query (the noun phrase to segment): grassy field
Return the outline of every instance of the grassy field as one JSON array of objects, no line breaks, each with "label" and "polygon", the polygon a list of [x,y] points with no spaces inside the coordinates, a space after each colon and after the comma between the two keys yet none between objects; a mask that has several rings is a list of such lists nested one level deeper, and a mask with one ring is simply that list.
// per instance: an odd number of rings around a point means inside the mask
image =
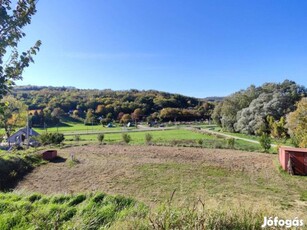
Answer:
[{"label": "grassy field", "polygon": [[[212,125],[214,126],[205,126],[202,128],[207,128],[213,131],[219,132],[225,134],[231,135],[235,137],[238,137],[247,139],[251,140],[258,141],[260,140],[260,136],[251,135],[240,133],[234,133],[225,131],[221,131],[223,130],[219,127],[217,126]],[[294,146],[291,140],[291,138],[283,139],[273,139],[272,137],[271,141],[273,145],[274,144],[280,146],[284,145],[289,146]]]},{"label": "grassy field", "polygon": [[[154,131],[134,132],[130,132],[129,135],[130,135],[132,139],[131,144],[144,144],[145,140],[145,135],[146,133],[150,133],[153,137],[153,141],[160,142],[168,142],[174,140],[196,140],[196,141],[200,139],[214,139],[214,137],[207,135],[196,133],[186,130],[181,129],[178,129],[174,130],[170,130]],[[122,133],[112,133],[110,134],[105,134],[105,138],[104,141],[108,143],[122,142]],[[97,134],[93,135],[84,135],[80,136],[81,140],[90,141],[97,141]],[[75,136],[73,135],[66,135],[65,137],[68,141],[69,139],[73,140]],[[122,132],[125,133],[127,132]]]},{"label": "grassy field", "polygon": [[[149,207],[153,214],[151,218],[155,224],[167,223],[171,226],[186,226],[186,229],[191,229],[191,223],[197,223],[201,218],[205,218],[204,222],[207,226],[211,223],[219,223],[218,218],[226,218],[220,228],[209,227],[206,229],[260,229],[259,224],[264,215],[282,218],[303,218],[306,222],[307,202],[307,177],[290,176],[280,171],[276,155],[229,150],[151,146],[140,146],[94,145],[70,147],[58,150],[60,155],[64,159],[69,159],[70,153],[74,153],[78,163],[72,166],[67,162],[51,163],[41,166],[16,188],[20,191],[25,191],[51,194],[66,193],[74,194],[103,191],[109,194],[120,194],[142,202]],[[205,210],[204,214],[198,211],[189,217],[195,201],[198,208],[203,202]],[[168,200],[172,197],[172,208],[168,208]],[[141,222],[149,222],[147,218],[139,218]],[[65,210],[69,209],[67,204],[61,207]],[[242,227],[244,223],[254,227]],[[235,227],[231,224],[236,225],[239,219],[241,223]],[[50,208],[46,206],[46,213]],[[171,195],[175,190],[175,196]],[[166,207],[162,208],[165,202]],[[81,210],[85,207],[81,205]]]},{"label": "grassy field", "polygon": [[[251,143],[241,140],[236,140],[233,147],[228,146],[226,139],[222,138],[218,138],[214,136],[206,134],[194,132],[190,130],[182,129],[177,129],[173,130],[153,131],[135,132],[131,132],[127,133],[131,136],[131,140],[129,144],[136,145],[142,145],[146,144],[145,136],[148,132],[152,135],[152,139],[151,143],[157,145],[184,146],[196,147],[219,148],[232,148],[253,151],[261,151],[261,148],[259,144]],[[72,143],[76,144],[85,143],[98,143],[97,134],[93,135],[89,134],[90,135],[80,135],[80,141],[75,141],[76,137],[75,135],[67,135],[65,136],[67,144]],[[108,144],[113,143],[123,143],[122,133],[112,133],[110,134],[105,134],[104,142]],[[272,152],[276,151],[272,149]]]}]

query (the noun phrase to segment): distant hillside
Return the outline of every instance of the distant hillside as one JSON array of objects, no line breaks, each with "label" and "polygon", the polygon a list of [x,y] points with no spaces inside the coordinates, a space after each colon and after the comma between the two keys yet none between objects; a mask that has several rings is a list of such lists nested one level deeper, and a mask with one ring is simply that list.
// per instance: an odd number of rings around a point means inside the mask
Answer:
[{"label": "distant hillside", "polygon": [[223,101],[225,97],[211,96],[213,97],[207,97],[202,100],[206,101],[213,102],[218,102]]},{"label": "distant hillside", "polygon": [[100,90],[96,89],[79,89],[72,87],[59,87],[33,86],[16,86],[13,90],[12,94],[21,101],[28,105],[29,109],[35,112],[35,116],[42,116],[38,119],[34,119],[36,123],[43,123],[42,119],[50,116],[57,117],[68,115],[86,120],[93,117],[96,123],[100,119],[116,120],[121,121],[124,115],[129,120],[141,119],[171,121],[183,121],[209,119],[214,108],[214,103],[209,101],[199,99],[178,94],[174,94],[155,90],[137,90],[135,89],[116,91],[109,89]]}]

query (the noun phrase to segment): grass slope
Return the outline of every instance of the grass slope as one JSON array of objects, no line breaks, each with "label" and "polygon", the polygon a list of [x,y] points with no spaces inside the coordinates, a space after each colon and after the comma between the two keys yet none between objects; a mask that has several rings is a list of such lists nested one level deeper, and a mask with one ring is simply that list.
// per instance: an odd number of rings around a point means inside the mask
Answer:
[{"label": "grass slope", "polygon": [[40,155],[36,154],[35,152],[27,151],[23,151],[19,152],[4,152],[0,153],[0,191],[6,189],[10,187],[19,179],[34,168],[35,167],[43,163],[45,163],[44,162]]},{"label": "grass slope", "polygon": [[[138,218],[141,222],[146,215],[148,210],[144,205],[130,198],[126,198],[122,196],[110,196],[103,193],[71,195],[62,195],[46,196],[38,194],[22,195],[11,193],[2,193],[0,196],[0,229],[4,230],[19,229],[100,229],[109,228],[122,225],[121,223],[128,219]],[[136,220],[134,226],[138,225]]]}]

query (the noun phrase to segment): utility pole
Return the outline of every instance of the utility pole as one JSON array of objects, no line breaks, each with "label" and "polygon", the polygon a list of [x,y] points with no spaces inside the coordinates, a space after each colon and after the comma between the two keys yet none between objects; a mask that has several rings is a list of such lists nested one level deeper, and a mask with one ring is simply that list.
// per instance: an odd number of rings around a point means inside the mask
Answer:
[{"label": "utility pole", "polygon": [[29,148],[29,113],[27,110],[27,148]]}]

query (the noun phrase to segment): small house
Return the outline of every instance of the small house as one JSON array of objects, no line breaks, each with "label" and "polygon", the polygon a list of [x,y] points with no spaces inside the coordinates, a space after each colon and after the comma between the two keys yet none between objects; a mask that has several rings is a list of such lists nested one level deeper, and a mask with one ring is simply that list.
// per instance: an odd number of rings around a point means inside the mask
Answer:
[{"label": "small house", "polygon": [[282,147],[280,148],[279,149],[279,160],[281,165],[284,170],[292,174],[299,175],[307,175],[307,148],[298,148],[286,147]]},{"label": "small house", "polygon": [[26,142],[27,137],[29,134],[29,144],[32,145],[36,145],[38,142],[32,137],[36,137],[39,136],[39,133],[38,133],[34,130],[31,128],[27,129],[29,128],[26,127],[19,130],[10,136],[7,140],[7,141],[9,144],[10,145],[20,145]]}]

